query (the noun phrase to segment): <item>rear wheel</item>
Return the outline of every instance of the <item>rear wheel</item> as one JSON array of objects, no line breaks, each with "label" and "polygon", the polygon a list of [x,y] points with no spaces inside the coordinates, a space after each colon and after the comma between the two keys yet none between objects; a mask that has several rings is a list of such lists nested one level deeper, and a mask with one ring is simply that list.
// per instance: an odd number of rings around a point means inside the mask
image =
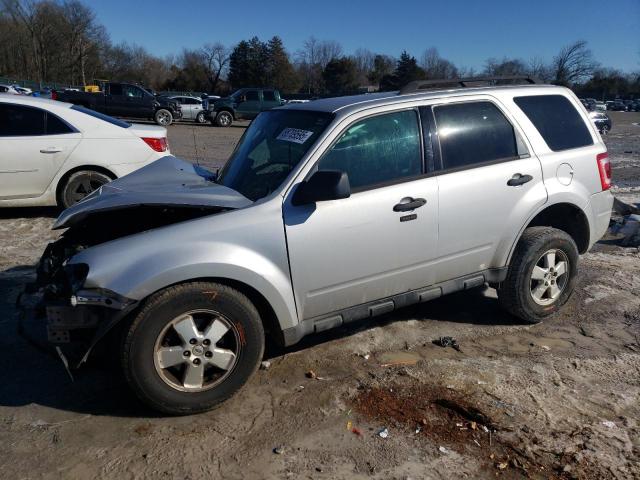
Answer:
[{"label": "rear wheel", "polygon": [[573,239],[564,231],[549,227],[532,227],[525,230],[517,246],[508,269],[507,277],[498,291],[499,300],[504,308],[516,316],[529,323],[537,323],[556,312],[568,299],[574,290],[579,256],[578,249]]},{"label": "rear wheel", "polygon": [[173,116],[170,110],[164,109],[160,109],[155,112],[154,119],[157,124],[161,126],[166,126],[170,125],[173,121]]},{"label": "rear wheel", "polygon": [[216,115],[215,120],[215,124],[220,127],[227,127],[231,126],[233,121],[233,117],[231,113],[227,111],[221,111]]},{"label": "rear wheel", "polygon": [[89,170],[84,170],[73,173],[66,181],[60,192],[58,201],[60,206],[66,209],[85,198],[89,194],[103,185],[110,182],[112,178],[101,172]]},{"label": "rear wheel", "polygon": [[199,112],[196,118],[196,122],[200,124],[202,124],[206,122],[206,118],[204,112]]},{"label": "rear wheel", "polygon": [[243,294],[229,287],[213,283],[196,282],[171,287],[152,297],[134,319],[124,339],[122,351],[122,363],[127,380],[133,390],[146,404],[161,412],[179,415],[196,413],[211,409],[234,394],[256,370],[264,352],[264,331],[257,309]]}]

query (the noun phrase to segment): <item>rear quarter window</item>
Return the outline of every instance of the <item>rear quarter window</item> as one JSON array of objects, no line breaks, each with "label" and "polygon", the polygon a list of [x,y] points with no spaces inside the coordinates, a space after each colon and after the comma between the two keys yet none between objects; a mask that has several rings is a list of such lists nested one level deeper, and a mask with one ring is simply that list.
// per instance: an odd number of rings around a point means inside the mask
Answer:
[{"label": "rear quarter window", "polygon": [[559,151],[583,147],[594,144],[589,129],[579,113],[567,97],[560,95],[537,95],[533,96],[514,97],[514,101],[534,125],[551,150]]}]

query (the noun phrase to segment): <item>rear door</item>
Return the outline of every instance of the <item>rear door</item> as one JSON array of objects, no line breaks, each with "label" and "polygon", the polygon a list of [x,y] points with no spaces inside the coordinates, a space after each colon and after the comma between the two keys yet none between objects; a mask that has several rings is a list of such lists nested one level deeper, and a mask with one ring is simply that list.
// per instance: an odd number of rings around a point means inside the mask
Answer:
[{"label": "rear door", "polygon": [[128,113],[128,104],[123,91],[123,85],[118,83],[107,84],[107,89],[105,97],[105,112],[110,115],[119,116],[126,116]]},{"label": "rear door", "polygon": [[0,103],[0,199],[37,197],[43,194],[60,168],[81,139],[81,134],[71,126],[55,115],[42,109],[21,105]]},{"label": "rear door", "polygon": [[[438,232],[437,178],[424,176],[418,115],[416,108],[364,117],[350,124],[317,162],[317,170],[340,170],[348,174],[352,190],[350,198],[299,206],[292,206],[290,196],[285,200],[284,215],[292,278],[300,318],[309,319],[388,297],[433,283],[434,273],[431,262],[435,258]],[[411,210],[401,211],[399,206],[414,200],[422,203]]]},{"label": "rear door", "polygon": [[256,117],[261,110],[261,101],[262,103],[261,91],[256,89],[244,91],[242,101],[238,105],[236,109],[236,117],[238,118],[251,120]]},{"label": "rear door", "polygon": [[543,181],[541,165],[514,121],[497,101],[491,98],[479,98],[472,101],[457,101],[434,106],[423,110],[423,114],[432,116],[434,132],[439,141],[438,157],[435,162],[438,172],[439,200],[439,229],[437,281],[443,281],[501,266],[499,253],[510,248],[518,233],[531,214],[546,201],[547,193]]}]

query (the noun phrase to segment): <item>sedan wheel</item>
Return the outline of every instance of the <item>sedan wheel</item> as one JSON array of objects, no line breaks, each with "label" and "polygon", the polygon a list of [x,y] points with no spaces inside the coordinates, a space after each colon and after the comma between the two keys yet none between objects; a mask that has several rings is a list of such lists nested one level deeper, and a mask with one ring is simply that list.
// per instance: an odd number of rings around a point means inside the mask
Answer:
[{"label": "sedan wheel", "polygon": [[202,124],[206,122],[206,118],[204,112],[199,112],[196,118],[196,122],[200,124]]},{"label": "sedan wheel", "polygon": [[64,208],[68,208],[83,199],[91,193],[112,180],[110,177],[103,173],[94,171],[79,171],[71,175],[62,189],[59,200],[59,204]]}]

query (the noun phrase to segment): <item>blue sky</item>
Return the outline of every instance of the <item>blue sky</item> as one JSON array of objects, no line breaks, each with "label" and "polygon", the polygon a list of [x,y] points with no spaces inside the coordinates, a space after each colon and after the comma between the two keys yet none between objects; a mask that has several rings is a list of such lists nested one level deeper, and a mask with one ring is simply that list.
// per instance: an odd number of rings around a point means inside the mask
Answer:
[{"label": "blue sky", "polygon": [[548,60],[564,45],[579,39],[587,40],[597,60],[605,66],[630,71],[640,70],[640,0],[483,0],[451,1],[408,0],[396,2],[371,0],[267,1],[179,0],[84,0],[97,14],[98,20],[106,26],[114,42],[126,41],[143,46],[156,55],[163,56],[180,52],[183,47],[196,48],[207,42],[217,41],[231,45],[255,35],[264,40],[276,35],[281,37],[290,53],[294,53],[311,34],[320,39],[337,40],[348,54],[360,47],[396,56],[404,49],[417,57],[428,47],[435,46],[443,56],[458,65],[481,68],[488,57],[514,57],[526,60],[537,56]]}]

